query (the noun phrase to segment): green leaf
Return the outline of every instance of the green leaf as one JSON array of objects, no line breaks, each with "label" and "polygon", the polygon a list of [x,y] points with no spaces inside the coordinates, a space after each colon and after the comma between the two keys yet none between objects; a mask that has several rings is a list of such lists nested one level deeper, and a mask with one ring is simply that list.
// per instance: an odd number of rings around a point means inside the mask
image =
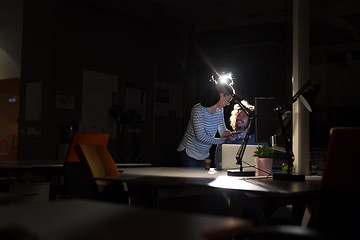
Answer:
[{"label": "green leaf", "polygon": [[256,149],[256,151],[255,151],[253,156],[255,157],[262,158],[273,158],[274,152],[273,148],[271,147],[270,147],[263,145],[258,145]]}]

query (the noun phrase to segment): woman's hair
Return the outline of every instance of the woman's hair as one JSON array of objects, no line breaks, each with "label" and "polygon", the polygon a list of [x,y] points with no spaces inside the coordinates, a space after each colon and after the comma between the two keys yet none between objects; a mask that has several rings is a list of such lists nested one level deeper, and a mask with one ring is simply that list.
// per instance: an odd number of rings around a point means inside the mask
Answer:
[{"label": "woman's hair", "polygon": [[[230,124],[233,130],[236,131],[236,122],[238,114],[243,111],[239,104],[235,104],[233,109],[231,113],[231,115],[229,119]],[[252,111],[254,111],[255,107],[247,102],[246,100],[242,100],[241,103],[248,109]]]},{"label": "woman's hair", "polygon": [[210,107],[214,105],[219,101],[220,97],[220,93],[224,94],[225,95],[234,95],[235,91],[232,85],[233,82],[230,78],[228,82],[218,82],[213,79],[213,78],[207,82],[207,86],[205,88],[205,92],[201,100],[201,105],[204,107]]}]

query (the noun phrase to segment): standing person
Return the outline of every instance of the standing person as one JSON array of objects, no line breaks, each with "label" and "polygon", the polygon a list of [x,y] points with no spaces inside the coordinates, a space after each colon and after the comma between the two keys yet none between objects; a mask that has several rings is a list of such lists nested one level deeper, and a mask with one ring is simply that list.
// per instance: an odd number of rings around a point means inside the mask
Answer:
[{"label": "standing person", "polygon": [[180,161],[182,166],[187,167],[200,167],[204,168],[204,161],[209,155],[209,150],[212,144],[222,144],[227,138],[216,138],[215,135],[217,130],[221,136],[230,134],[230,131],[226,129],[224,121],[223,107],[230,105],[232,99],[232,95],[236,93],[232,85],[232,80],[229,74],[225,82],[223,78],[219,83],[212,78],[208,83],[204,97],[201,101],[192,108],[190,119],[186,130],[177,150],[180,152]]}]

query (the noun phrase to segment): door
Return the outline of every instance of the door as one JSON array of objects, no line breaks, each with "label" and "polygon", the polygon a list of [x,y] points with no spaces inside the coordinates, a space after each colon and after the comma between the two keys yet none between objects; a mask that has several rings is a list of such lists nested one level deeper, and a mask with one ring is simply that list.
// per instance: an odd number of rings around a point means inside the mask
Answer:
[{"label": "door", "polygon": [[20,80],[19,78],[18,78],[0,80],[0,161],[5,160],[16,160],[17,158],[18,127],[19,107]]}]

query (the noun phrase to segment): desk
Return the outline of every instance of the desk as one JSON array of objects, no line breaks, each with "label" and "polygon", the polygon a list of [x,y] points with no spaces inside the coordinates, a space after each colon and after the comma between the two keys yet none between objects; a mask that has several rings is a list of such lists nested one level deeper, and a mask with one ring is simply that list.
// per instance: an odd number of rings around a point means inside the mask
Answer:
[{"label": "desk", "polygon": [[[29,160],[27,161],[0,161],[0,178],[2,186],[1,191],[9,191],[7,186],[10,184],[19,183],[34,183],[35,185],[39,183],[50,183],[50,198],[55,198],[63,192],[63,177],[64,173],[63,168],[63,164],[56,160]],[[46,193],[42,191],[44,196],[47,195],[46,199],[49,199],[49,187]],[[34,187],[29,184],[28,187],[30,192],[35,193],[29,189]]]},{"label": "desk", "polygon": [[115,165],[119,168],[128,168],[133,167],[131,168],[138,167],[151,167],[151,163],[115,163]]},{"label": "desk", "polygon": [[46,176],[48,179],[52,176],[56,176],[63,175],[63,164],[56,160],[41,160],[37,161],[0,161],[0,177],[20,177],[26,176],[24,177],[35,176]]},{"label": "desk", "polygon": [[151,167],[149,168],[128,168],[122,169],[122,173],[117,177],[112,177],[96,178],[96,180],[104,180],[118,182],[138,183],[145,184],[165,186],[168,185],[183,185],[205,187],[227,190],[233,190],[263,195],[282,196],[301,196],[315,194],[320,190],[321,176],[307,176],[305,181],[294,182],[288,181],[280,181],[274,180],[270,177],[237,177],[227,176],[227,171],[206,171],[201,169],[183,168],[155,167]]},{"label": "desk", "polygon": [[25,230],[29,233],[35,235],[36,239],[112,239],[152,239],[156,240],[169,239],[214,239],[222,237],[230,237],[236,233],[243,233],[252,230],[252,224],[248,221],[231,217],[220,217],[195,214],[189,214],[179,213],[149,209],[136,208],[118,204],[114,204],[85,200],[67,200],[43,203],[3,206],[0,209],[1,214],[0,221],[0,229],[13,226]]},{"label": "desk", "polygon": [[[44,172],[55,171],[62,171],[63,169],[64,163],[57,160],[30,160],[26,161],[26,160],[21,161],[15,160],[17,161],[0,161],[0,171],[3,172],[7,171],[6,174],[9,170],[10,171],[33,170],[34,171],[44,170]],[[119,168],[125,168],[130,167],[134,168],[139,167],[151,167],[151,163],[116,163],[115,165]]]},{"label": "desk", "polygon": [[250,178],[229,177],[225,176],[219,176],[213,181],[209,183],[209,186],[226,189],[237,190],[247,192],[251,192],[255,193],[259,195],[270,195],[274,197],[295,197],[300,196],[317,194],[320,189],[321,180],[321,176],[306,176],[306,181],[282,181],[274,180],[270,177]]},{"label": "desk", "polygon": [[20,161],[17,160],[13,161],[0,161],[0,169],[23,169],[42,168],[59,168],[63,166],[63,164],[56,160],[40,160],[36,161],[34,160],[24,161]]},{"label": "desk", "polygon": [[[306,205],[315,197],[319,194],[321,180],[321,176],[307,176],[305,181],[294,182],[288,181],[280,181],[274,180],[270,177],[237,177],[227,176],[227,171],[206,171],[201,169],[181,168],[169,168],[165,167],[159,168],[151,167],[153,168],[127,168],[117,177],[96,178],[96,180],[104,180],[116,182],[124,182],[134,184],[142,184],[160,187],[173,186],[195,188],[195,192],[205,191],[213,193],[216,192],[221,192],[225,193],[229,196],[231,204],[232,212],[240,212],[239,208],[244,202],[243,194],[252,195],[264,199],[260,200],[265,203],[270,201],[277,205],[282,206],[290,204],[294,206],[294,221],[298,223],[301,222],[302,216]],[[242,215],[233,214],[242,217]]]}]

